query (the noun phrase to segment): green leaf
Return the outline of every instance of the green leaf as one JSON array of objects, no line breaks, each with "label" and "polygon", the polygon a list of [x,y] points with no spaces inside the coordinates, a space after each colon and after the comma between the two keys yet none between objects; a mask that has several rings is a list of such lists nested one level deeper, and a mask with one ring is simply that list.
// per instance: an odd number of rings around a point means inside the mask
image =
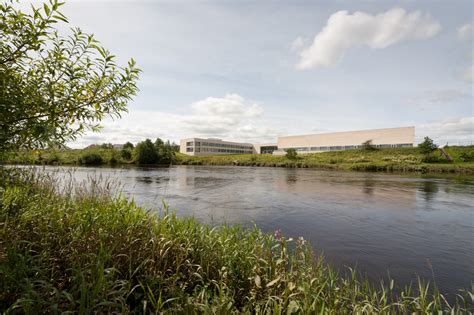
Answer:
[{"label": "green leaf", "polygon": [[46,3],[44,3],[43,6],[45,12],[47,16],[49,16],[51,11],[50,10],[50,9]]}]

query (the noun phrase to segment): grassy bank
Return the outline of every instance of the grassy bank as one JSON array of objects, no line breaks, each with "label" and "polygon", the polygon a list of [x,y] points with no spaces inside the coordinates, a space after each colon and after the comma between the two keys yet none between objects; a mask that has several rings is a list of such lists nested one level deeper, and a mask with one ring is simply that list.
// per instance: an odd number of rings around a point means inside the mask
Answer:
[{"label": "grassy bank", "polygon": [[46,179],[40,180],[24,173],[19,177],[3,176],[1,183],[0,236],[0,312],[53,313],[70,310],[80,313],[149,313],[161,312],[184,313],[321,313],[325,314],[364,313],[426,313],[441,311],[457,313],[465,312],[473,306],[472,291],[458,295],[456,304],[448,305],[433,285],[418,284],[412,289],[397,291],[394,282],[373,286],[353,272],[346,275],[338,274],[320,258],[314,257],[310,246],[303,239],[291,240],[278,235],[267,235],[256,229],[247,230],[226,226],[211,228],[190,218],[178,218],[166,211],[159,217],[122,198],[113,198],[100,186],[70,188],[58,194],[53,183]]},{"label": "grassy bank", "polygon": [[[445,149],[453,159],[452,163],[443,159],[437,150],[428,156],[421,154],[417,148],[399,148],[371,150],[357,150],[337,151],[312,154],[299,155],[293,160],[289,159],[284,156],[243,154],[239,155],[220,155],[197,157],[177,153],[172,164],[193,165],[225,165],[248,166],[283,167],[312,168],[339,170],[363,171],[398,172],[435,173],[448,173],[474,175],[474,146],[453,146]],[[114,149],[90,148],[91,149],[61,150],[49,150],[23,151],[11,153],[6,157],[6,162],[10,164],[88,165],[134,164],[134,160],[126,160],[120,155],[120,151]],[[92,156],[97,158],[86,158]]]},{"label": "grassy bank", "polygon": [[381,149],[371,151],[359,150],[336,151],[313,154],[298,155],[296,159],[290,160],[284,156],[264,155],[227,155],[198,157],[188,156],[182,154],[178,155],[177,163],[188,165],[232,165],[255,166],[278,167],[315,168],[338,170],[365,171],[400,172],[437,173],[453,173],[470,175],[474,175],[474,161],[469,161],[465,156],[470,154],[474,157],[474,146],[467,146],[465,147],[450,147],[445,150],[453,157],[453,162],[446,161],[441,157],[439,152],[435,151],[428,158],[424,155],[420,154],[418,148],[403,148]]}]

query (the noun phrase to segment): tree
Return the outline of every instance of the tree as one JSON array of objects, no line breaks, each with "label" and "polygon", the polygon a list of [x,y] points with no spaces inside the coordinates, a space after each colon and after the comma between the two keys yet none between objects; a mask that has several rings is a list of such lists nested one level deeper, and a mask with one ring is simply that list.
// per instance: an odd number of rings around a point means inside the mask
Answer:
[{"label": "tree", "polygon": [[72,35],[62,37],[53,26],[55,22],[67,22],[67,18],[58,10],[64,3],[52,0],[41,7],[32,7],[32,13],[22,12],[14,7],[12,0],[5,0],[0,5],[0,150],[4,151],[13,149],[43,147],[53,144],[61,144],[74,139],[88,130],[99,131],[99,122],[106,117],[116,118],[126,111],[126,105],[138,91],[137,82],[140,70],[132,58],[126,67],[119,67],[115,62],[115,57],[95,40],[93,35],[85,34],[78,28],[72,29]]},{"label": "tree", "polygon": [[159,138],[157,138],[154,145],[155,145],[155,149],[157,153],[158,157],[158,163],[161,164],[171,164],[174,159],[175,154],[169,141],[169,140],[165,143]]},{"label": "tree", "polygon": [[373,142],[370,138],[370,140],[368,140],[364,142],[363,142],[361,146],[363,150],[370,151],[378,150],[377,149],[374,144],[373,146]]},{"label": "tree", "polygon": [[114,148],[112,143],[104,143],[100,145],[100,148],[103,149],[112,149]]},{"label": "tree", "polygon": [[428,137],[425,137],[423,142],[418,145],[418,150],[419,148],[420,153],[425,154],[429,154],[438,148],[437,147],[436,143],[435,145],[432,139]]},{"label": "tree", "polygon": [[297,157],[297,153],[296,149],[292,148],[284,150],[286,151],[286,158],[291,160],[295,160]]},{"label": "tree", "polygon": [[158,155],[157,153],[154,145],[150,139],[146,139],[146,140],[137,144],[134,150],[134,155],[135,161],[139,164],[156,164],[158,161]]},{"label": "tree", "polygon": [[131,150],[127,148],[128,149],[123,149],[120,151],[120,155],[122,159],[126,160],[130,160],[132,157],[132,150]]},{"label": "tree", "polygon": [[127,150],[132,150],[134,149],[134,145],[130,142],[126,142],[123,146],[124,151],[125,150],[129,149]]}]

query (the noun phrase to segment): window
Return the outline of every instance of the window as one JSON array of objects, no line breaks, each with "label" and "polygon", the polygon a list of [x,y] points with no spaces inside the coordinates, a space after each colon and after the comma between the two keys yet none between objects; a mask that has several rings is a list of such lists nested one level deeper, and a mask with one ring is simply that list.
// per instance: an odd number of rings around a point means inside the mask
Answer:
[{"label": "window", "polygon": [[187,142],[186,145],[189,146],[193,146],[193,142]]},{"label": "window", "polygon": [[187,149],[186,147],[186,152],[193,152],[193,147],[188,147]]}]

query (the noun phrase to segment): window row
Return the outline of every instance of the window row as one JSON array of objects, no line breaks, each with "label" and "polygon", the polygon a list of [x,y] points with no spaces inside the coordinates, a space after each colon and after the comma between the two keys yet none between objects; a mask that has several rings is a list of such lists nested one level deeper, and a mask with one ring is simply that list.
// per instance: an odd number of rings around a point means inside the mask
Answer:
[{"label": "window row", "polygon": [[[310,147],[298,147],[294,148],[295,150],[299,152],[310,151],[334,151],[345,150],[358,149],[363,148],[363,145],[349,145],[347,146],[332,146]],[[394,148],[409,147],[413,147],[413,144],[377,144],[372,146],[379,148]]]},{"label": "window row", "polygon": [[194,146],[199,147],[199,146],[218,147],[227,148],[244,149],[251,150],[254,148],[251,146],[242,145],[230,144],[221,143],[205,142],[200,142],[196,141],[195,143],[193,142],[188,142],[187,141],[186,146]]}]

